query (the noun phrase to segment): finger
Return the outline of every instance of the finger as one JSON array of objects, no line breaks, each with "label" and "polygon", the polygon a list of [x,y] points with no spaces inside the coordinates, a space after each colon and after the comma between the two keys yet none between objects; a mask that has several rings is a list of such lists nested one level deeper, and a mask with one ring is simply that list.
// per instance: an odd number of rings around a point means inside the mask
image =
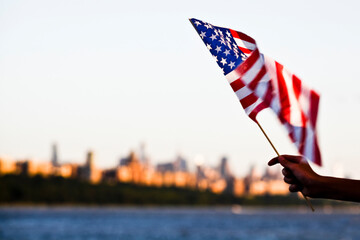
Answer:
[{"label": "finger", "polygon": [[285,183],[291,184],[295,184],[299,182],[294,178],[286,177],[285,177],[283,179]]},{"label": "finger", "polygon": [[296,163],[300,163],[304,158],[302,156],[292,155],[282,155],[280,156],[291,162]]},{"label": "finger", "polygon": [[297,184],[291,184],[289,187],[289,191],[292,192],[296,192],[301,191],[303,187],[301,185]]},{"label": "finger", "polygon": [[276,157],[272,159],[268,162],[269,167],[270,166],[272,166],[278,163],[279,163],[278,158],[279,157]]},{"label": "finger", "polygon": [[295,178],[291,171],[287,168],[283,168],[282,170],[282,174],[286,177],[290,177]]},{"label": "finger", "polygon": [[297,167],[295,166],[299,164],[297,163],[295,163],[294,160],[291,160],[291,161],[286,157],[290,155],[282,155],[278,157],[278,160],[281,165],[285,168],[287,168],[291,171],[294,167]]}]

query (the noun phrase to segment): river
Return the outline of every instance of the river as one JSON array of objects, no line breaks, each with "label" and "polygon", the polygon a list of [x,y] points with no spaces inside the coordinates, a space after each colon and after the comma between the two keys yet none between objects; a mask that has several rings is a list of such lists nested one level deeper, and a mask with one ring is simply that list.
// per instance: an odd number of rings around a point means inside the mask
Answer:
[{"label": "river", "polygon": [[81,240],[99,239],[104,240],[163,240],[167,239],[182,240],[198,240],[202,239],[221,240],[235,239],[258,240],[284,240],[299,239],[310,240],[314,239],[341,240],[355,240],[360,239],[360,208],[337,210],[330,208],[317,209],[315,213],[303,208],[299,209],[291,208],[282,209],[264,208],[243,208],[236,206],[234,207],[212,207],[202,208],[180,207],[0,207],[0,240],[64,240],[68,239]]}]

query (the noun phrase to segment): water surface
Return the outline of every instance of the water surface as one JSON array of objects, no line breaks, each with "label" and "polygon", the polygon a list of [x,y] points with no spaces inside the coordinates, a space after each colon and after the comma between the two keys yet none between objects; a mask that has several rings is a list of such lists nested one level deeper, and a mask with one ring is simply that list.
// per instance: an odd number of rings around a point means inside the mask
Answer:
[{"label": "water surface", "polygon": [[211,239],[216,240],[239,239],[264,240],[314,239],[343,240],[353,240],[360,239],[360,216],[358,208],[341,211],[323,211],[318,208],[316,213],[312,213],[305,209],[300,210],[294,209],[258,209],[224,208],[132,208],[106,207],[57,207],[53,208],[39,207],[35,208],[15,207],[1,207],[0,212],[0,240],[49,240],[80,239],[89,240],[93,239],[110,240],[118,239],[125,240],[161,240],[165,239],[186,240]]}]

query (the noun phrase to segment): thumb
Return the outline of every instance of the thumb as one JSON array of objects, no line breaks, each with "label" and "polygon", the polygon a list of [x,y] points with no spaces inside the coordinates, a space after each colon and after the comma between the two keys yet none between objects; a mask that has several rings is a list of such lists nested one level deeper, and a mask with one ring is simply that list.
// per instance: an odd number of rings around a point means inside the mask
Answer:
[{"label": "thumb", "polygon": [[292,169],[292,167],[294,164],[294,163],[288,160],[282,155],[278,157],[278,160],[281,165],[286,168]]}]

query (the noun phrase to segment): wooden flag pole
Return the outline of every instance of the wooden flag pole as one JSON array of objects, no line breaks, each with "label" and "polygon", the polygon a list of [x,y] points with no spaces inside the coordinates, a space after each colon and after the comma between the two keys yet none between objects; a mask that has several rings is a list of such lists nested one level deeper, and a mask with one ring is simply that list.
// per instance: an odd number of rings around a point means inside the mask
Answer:
[{"label": "wooden flag pole", "polygon": [[[278,157],[280,156],[279,152],[277,150],[265,132],[259,122],[256,121],[257,124],[268,141],[272,147],[273,149],[276,153]],[[311,208],[312,212],[316,211],[315,210],[312,205],[311,203],[305,195],[301,192],[301,193],[305,200],[308,206]]]}]

